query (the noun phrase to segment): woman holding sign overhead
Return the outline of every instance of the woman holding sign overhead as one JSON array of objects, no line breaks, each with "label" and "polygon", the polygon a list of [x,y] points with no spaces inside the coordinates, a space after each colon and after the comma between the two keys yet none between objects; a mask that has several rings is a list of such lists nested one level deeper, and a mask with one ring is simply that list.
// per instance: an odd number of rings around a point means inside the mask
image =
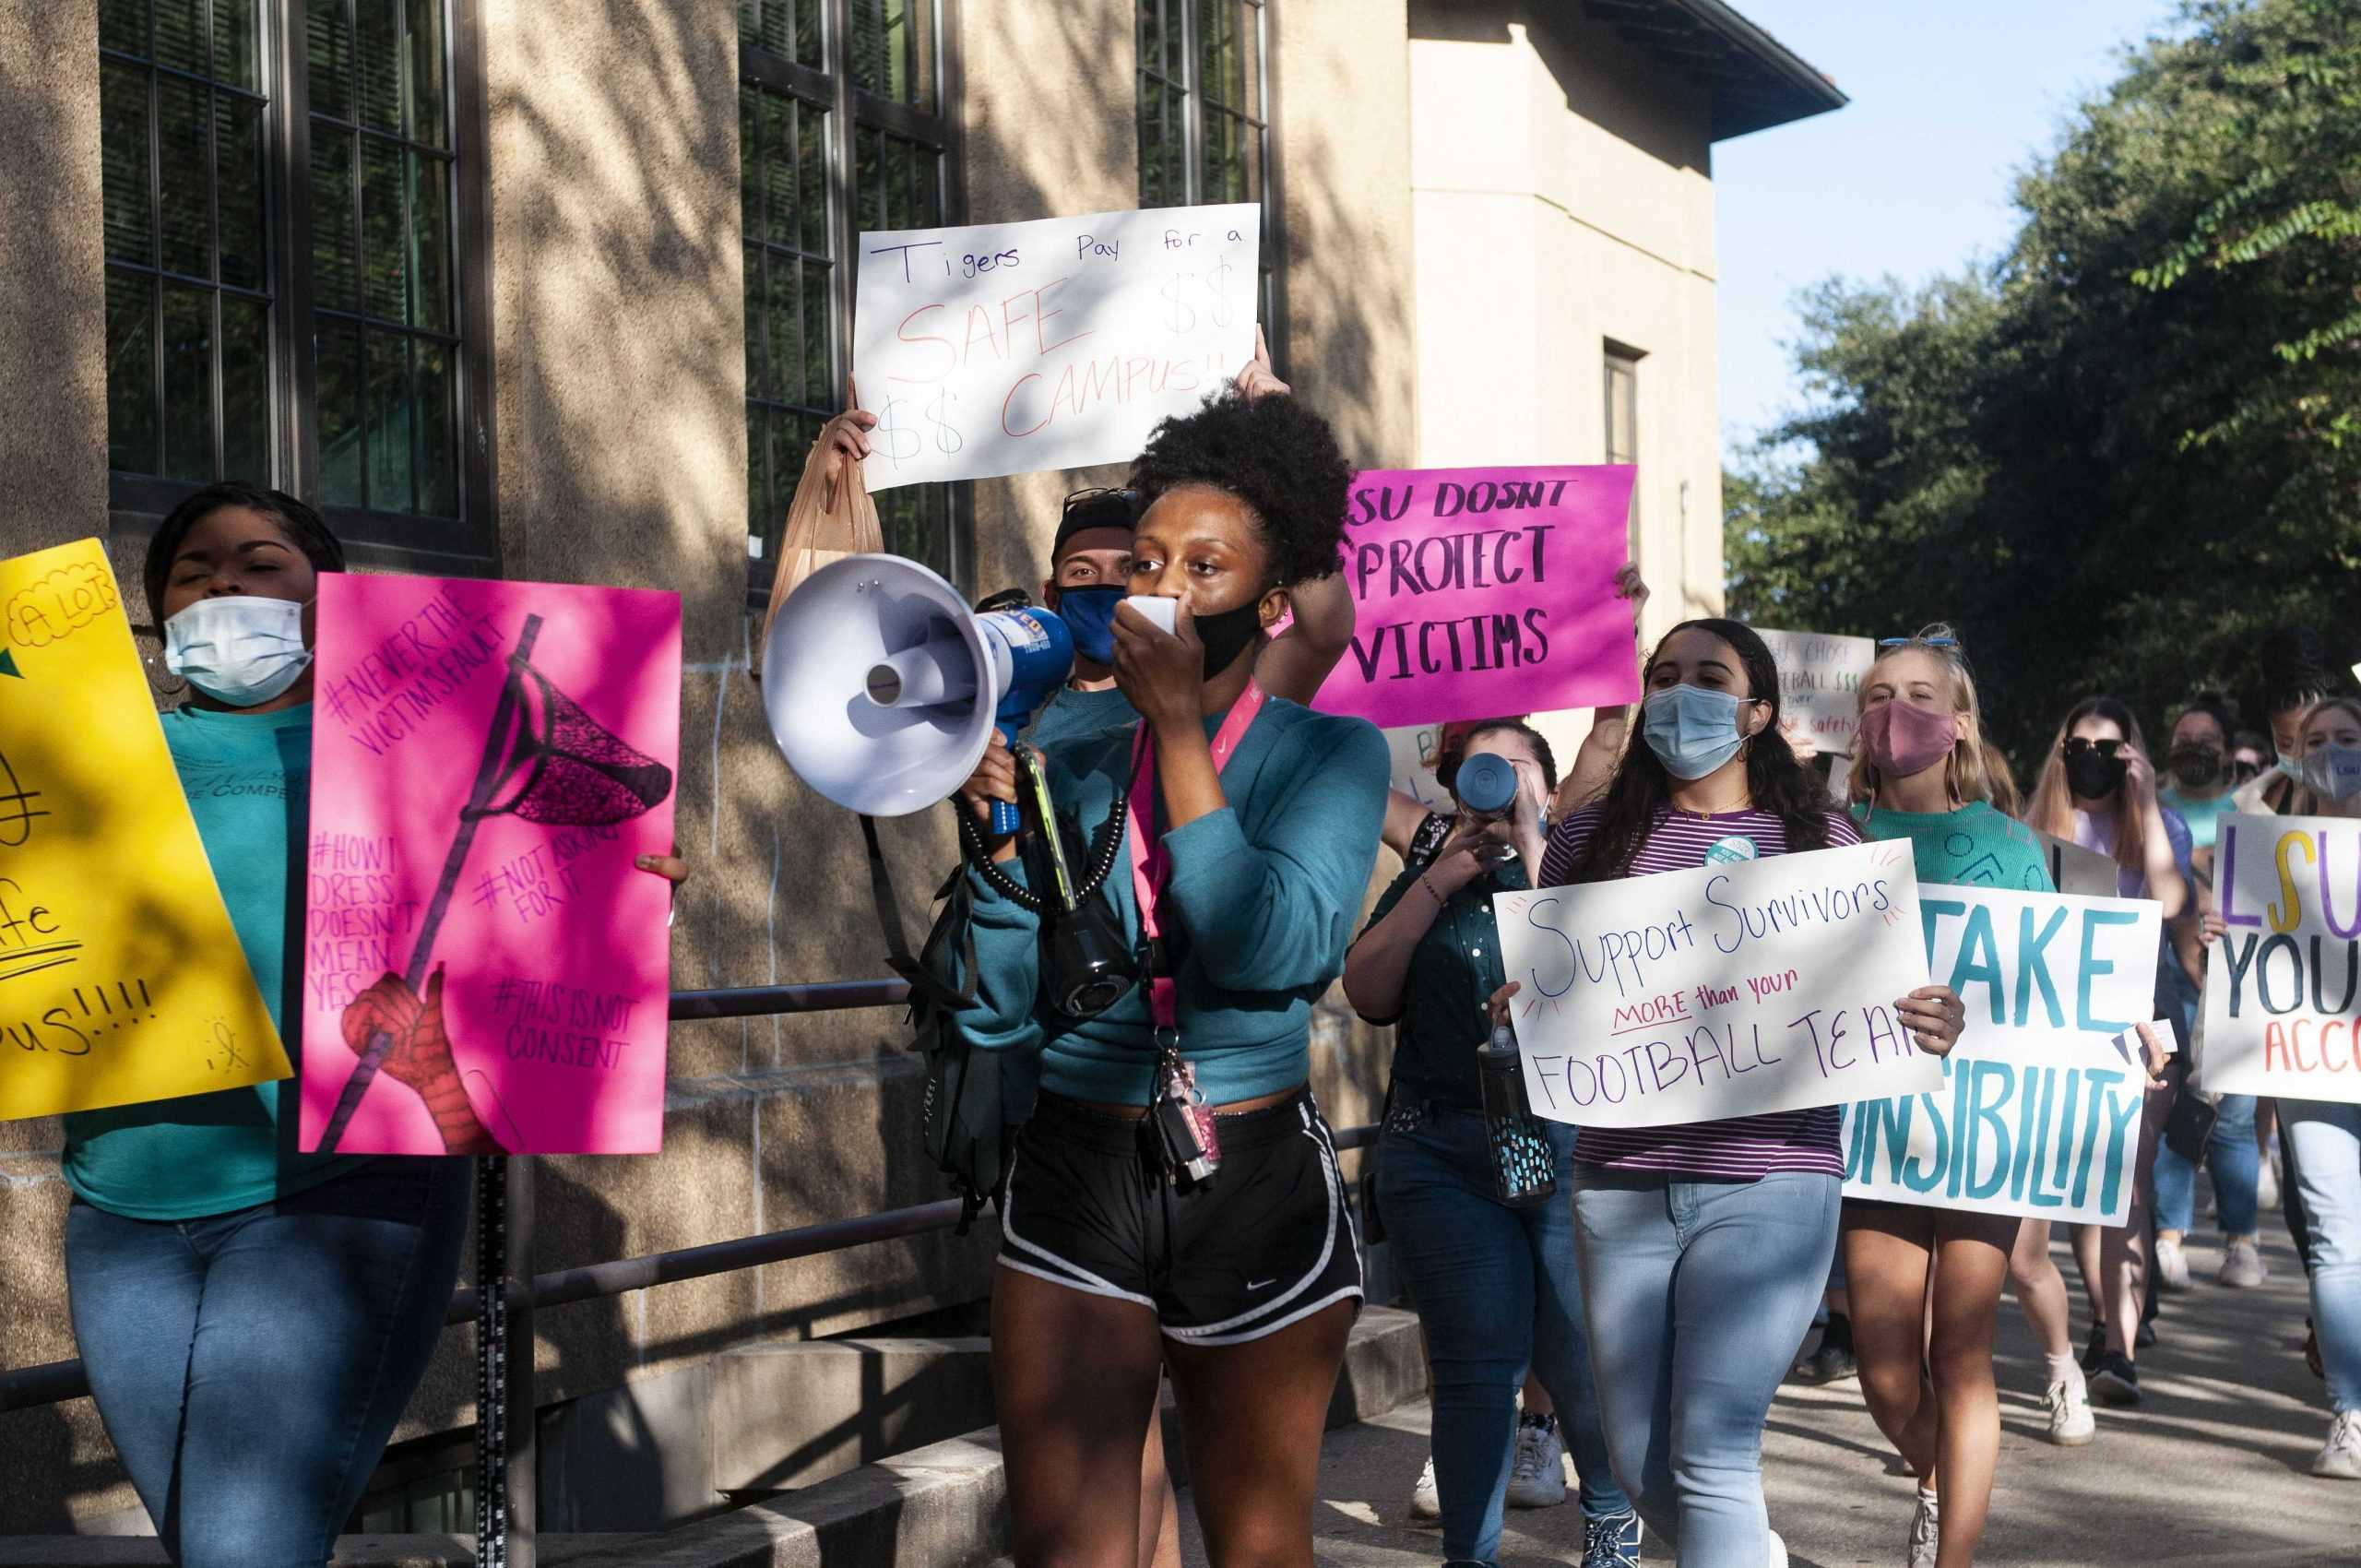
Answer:
[{"label": "woman holding sign overhead", "polygon": [[[1992,1355],[1999,1304],[2020,1222],[2019,1218],[1847,1197],[1843,1206],[1842,1242],[1861,1384],[1870,1412],[1918,1480],[1917,1503],[1908,1539],[1910,1568],[1963,1568],[1973,1562],[1984,1527],[2001,1434]],[[2005,813],[2014,802],[2004,764],[1982,733],[1975,684],[1966,657],[1951,627],[1939,624],[1884,645],[1859,688],[1859,732],[1867,763],[1851,776],[1852,812],[1869,838],[1910,841],[1921,885],[1968,883],[2017,890],[2053,891],[2038,839]],[[2087,1440],[2092,1420],[2078,1384],[2050,1387],[2051,1431],[2061,1441]],[[1957,1008],[1958,998],[1944,988],[1938,1004]]]},{"label": "woman holding sign overhead", "polygon": [[[1213,1562],[1308,1563],[1320,1436],[1362,1282],[1339,1169],[1308,1087],[1311,1004],[1339,972],[1375,859],[1389,771],[1383,737],[1365,721],[1324,716],[1262,692],[1253,676],[1261,634],[1287,613],[1290,585],[1335,572],[1349,469],[1325,422],[1290,398],[1250,401],[1234,391],[1159,427],[1132,473],[1145,505],[1132,544],[1131,590],[1113,621],[1117,681],[1142,720],[1129,731],[1076,737],[1046,747],[1042,772],[1052,806],[1112,849],[1106,921],[1138,959],[1137,981],[1109,1002],[1062,985],[1061,948],[1044,938],[1038,847],[1000,840],[972,844],[977,1004],[956,1019],[973,1047],[1041,1052],[1039,1103],[1021,1133],[1002,1207],[1003,1246],[993,1300],[993,1369],[1009,1478],[1012,1548],[1018,1563],[1115,1563],[1136,1560],[1143,1436],[1166,1367],[1186,1414],[1192,1471]],[[1017,798],[1013,759],[996,741],[966,790],[983,824],[989,800]]]},{"label": "woman holding sign overhead", "polygon": [[[76,1336],[102,1420],[172,1561],[187,1568],[325,1564],[433,1348],[451,1298],[466,1227],[471,1166],[464,1159],[321,1158],[296,1153],[293,1118],[281,1123],[279,1083],[66,1116],[63,1170],[75,1196],[66,1222],[66,1264]],[[296,1015],[302,977],[313,698],[313,607],[319,573],[344,569],[342,548],[312,508],[279,492],[228,482],[196,492],[168,514],[148,543],[144,578],[168,671],[185,683],[186,701],[161,716],[167,742],[241,947],[275,1024]],[[421,997],[392,975],[374,989],[377,1020],[398,1039],[385,1071],[429,1096],[451,1075],[435,982]],[[455,1150],[496,1149],[458,1093],[438,1116]],[[677,881],[684,869],[669,858],[642,864]]]},{"label": "woman holding sign overhead", "polygon": [[[1614,1469],[1653,1531],[1671,1539],[1685,1568],[1785,1568],[1786,1546],[1766,1526],[1760,1467],[1761,1432],[1779,1382],[1810,1323],[1837,1242],[1840,1110],[1831,1107],[1682,1124],[1581,1130],[1576,1140],[1573,1205],[1587,1328]],[[1537,882],[1543,886],[1594,883],[1862,842],[1779,735],[1780,688],[1773,655],[1750,627],[1715,618],[1675,626],[1646,663],[1640,745],[1629,750],[1601,802],[1569,816],[1552,833]],[[1922,1050],[1940,1054],[1957,1039],[1962,1013],[1948,993],[1929,986],[1897,1001],[1897,1013]],[[1516,981],[1495,994],[1495,1018],[1506,1021]]]}]

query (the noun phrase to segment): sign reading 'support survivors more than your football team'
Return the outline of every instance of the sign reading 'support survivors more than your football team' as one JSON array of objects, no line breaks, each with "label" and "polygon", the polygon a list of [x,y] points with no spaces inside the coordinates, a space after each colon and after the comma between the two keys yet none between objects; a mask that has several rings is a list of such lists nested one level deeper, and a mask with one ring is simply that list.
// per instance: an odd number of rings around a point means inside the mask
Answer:
[{"label": "sign reading 'support survivors more than your football team'", "polygon": [[2115,1225],[2124,1224],[2135,1173],[2147,1077],[2134,1025],[2151,1017],[2161,917],[2153,902],[1962,886],[1922,887],[1920,906],[1931,975],[1958,994],[1966,1009],[1962,1036],[1943,1063],[1945,1083],[1934,1091],[1848,1106],[1844,1139],[1847,1195],[1970,1211]]},{"label": "sign reading 'support survivors more than your football team'", "polygon": [[1364,471],[1356,479],[1348,505],[1342,570],[1356,604],[1354,642],[1314,699],[1321,710],[1363,717],[1382,727],[1628,703],[1639,695],[1630,603],[1615,595],[1614,581],[1628,557],[1628,519],[1635,469],[1619,465]]},{"label": "sign reading 'support survivors more than your football team'", "polygon": [[1869,1094],[1918,1094],[1941,1087],[1940,1060],[1920,1051],[1895,1014],[1894,1001],[1928,983],[1915,869],[1909,845],[1880,842],[1762,859],[1733,857],[1690,870],[1589,885],[1498,894],[1494,899],[1505,974],[1523,987],[1512,1006],[1531,1107],[1543,1116],[1584,1125],[1628,1127],[1687,1123],[1850,1102]]},{"label": "sign reading 'support survivors more than your football team'", "polygon": [[1257,317],[1260,208],[1229,203],[924,230],[865,232],[860,237],[853,374],[860,399],[877,418],[863,477],[872,493],[908,484],[1131,461],[1160,419],[1189,412],[1253,356]]}]

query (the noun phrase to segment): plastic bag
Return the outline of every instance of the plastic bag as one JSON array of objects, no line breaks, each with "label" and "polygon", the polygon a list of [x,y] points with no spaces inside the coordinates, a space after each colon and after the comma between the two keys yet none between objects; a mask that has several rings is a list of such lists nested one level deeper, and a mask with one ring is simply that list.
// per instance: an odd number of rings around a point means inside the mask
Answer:
[{"label": "plastic bag", "polygon": [[763,652],[772,623],[789,595],[816,570],[848,554],[883,552],[882,527],[877,507],[866,490],[860,464],[846,461],[841,481],[835,471],[840,457],[832,445],[815,441],[789,505],[776,574],[760,636],[755,640],[753,673],[759,680]]}]

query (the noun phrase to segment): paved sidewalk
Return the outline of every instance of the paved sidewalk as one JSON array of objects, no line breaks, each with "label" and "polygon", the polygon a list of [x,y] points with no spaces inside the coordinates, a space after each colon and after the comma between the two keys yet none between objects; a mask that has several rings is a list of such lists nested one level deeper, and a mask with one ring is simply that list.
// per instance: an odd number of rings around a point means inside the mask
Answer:
[{"label": "paved sidewalk", "polygon": [[[2140,1356],[2146,1402],[2134,1411],[2099,1410],[2099,1437],[2082,1450],[2055,1448],[2043,1440],[2039,1360],[2012,1300],[2003,1299],[1999,1351],[2003,1437],[1992,1515],[1978,1562],[1995,1565],[2216,1565],[2258,1568],[2361,1563],[2361,1483],[2318,1480],[2308,1470],[2329,1424],[2320,1386],[2302,1362],[2306,1297],[2302,1273],[2276,1213],[2263,1216],[2270,1279],[2262,1289],[2235,1292],[2212,1283],[2220,1253],[2213,1243],[2189,1249],[2195,1289],[2165,1298],[2160,1343]],[[1821,1388],[1787,1384],[1774,1408],[1764,1438],[1770,1518],[1786,1538],[1796,1568],[1901,1568],[1913,1491],[1862,1405],[1855,1381]],[[1318,1562],[1341,1568],[1406,1568],[1441,1560],[1440,1534],[1406,1525],[1407,1491],[1426,1455],[1428,1408],[1422,1403],[1328,1435],[1316,1516]],[[1572,1503],[1556,1510],[1511,1511],[1501,1568],[1579,1562],[1581,1520]],[[1187,1562],[1205,1563],[1192,1512],[1183,1506]],[[2057,1252],[2071,1289],[2080,1280],[2062,1241]],[[1669,1567],[1670,1558],[1650,1543],[1645,1560]]]}]

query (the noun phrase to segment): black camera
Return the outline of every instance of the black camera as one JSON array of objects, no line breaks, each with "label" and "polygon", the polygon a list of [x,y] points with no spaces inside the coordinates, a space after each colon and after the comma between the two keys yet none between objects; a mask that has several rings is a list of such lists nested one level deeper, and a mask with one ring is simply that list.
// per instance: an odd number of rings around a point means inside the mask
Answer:
[{"label": "black camera", "polygon": [[[1105,885],[1121,852],[1127,816],[1126,802],[1118,794],[1109,817],[1086,847],[1074,817],[1056,812],[1033,748],[1019,745],[1014,753],[1021,831],[1016,844],[1030,885],[1021,885],[992,864],[972,814],[961,805],[958,818],[970,859],[999,893],[1040,916],[1040,990],[1061,1015],[1076,1019],[1091,1018],[1114,1004],[1138,982],[1138,964]],[[1072,870],[1078,861],[1085,869],[1080,878]]]}]

